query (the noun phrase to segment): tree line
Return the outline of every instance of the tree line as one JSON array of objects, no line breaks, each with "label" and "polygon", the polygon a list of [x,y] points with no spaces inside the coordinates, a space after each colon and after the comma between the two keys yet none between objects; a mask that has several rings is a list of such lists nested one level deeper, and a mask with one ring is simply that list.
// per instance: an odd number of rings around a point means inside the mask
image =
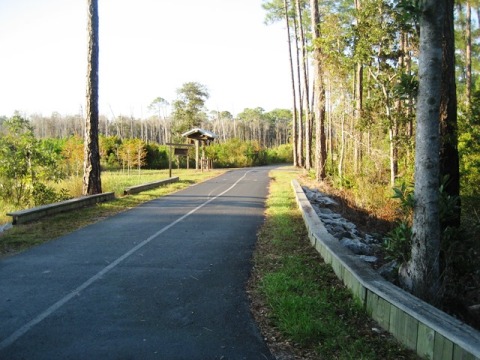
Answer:
[{"label": "tree line", "polygon": [[[73,195],[64,190],[55,190],[53,184],[65,179],[82,177],[84,170],[84,138],[76,134],[65,137],[50,137],[40,138],[35,134],[38,130],[31,121],[17,114],[10,118],[0,120],[0,200],[17,208],[41,205],[67,199]],[[115,135],[107,136],[100,134],[98,139],[99,147],[99,159],[102,170],[120,170],[128,174],[140,173],[141,169],[165,169],[169,167],[169,159],[173,158],[174,166],[194,166],[195,150],[191,147],[189,155],[190,164],[187,164],[188,159],[172,156],[170,146],[153,142],[146,142],[140,138],[121,138]],[[289,144],[267,148],[261,145],[258,141],[242,140],[238,138],[229,138],[211,144],[206,150],[207,156],[212,159],[215,167],[240,167],[291,162],[291,148]]]},{"label": "tree line", "polygon": [[[186,142],[181,137],[182,133],[194,127],[199,127],[217,134],[219,143],[223,143],[233,138],[237,138],[243,141],[255,141],[267,148],[274,147],[290,143],[290,135],[291,109],[276,109],[267,112],[262,107],[246,108],[235,116],[228,111],[210,111],[203,107],[196,113],[197,119],[190,122],[186,121],[184,115],[176,112],[170,112],[170,104],[165,101],[160,107],[158,97],[150,104],[151,114],[144,118],[123,115],[113,116],[99,115],[98,124],[99,135],[107,137],[116,137],[121,140],[130,139],[139,139],[147,143],[156,143],[162,145],[175,141]],[[58,138],[67,138],[73,136],[83,137],[85,130],[85,116],[81,113],[74,115],[62,115],[58,113],[54,113],[49,116],[38,114],[29,114],[28,119],[33,127],[35,137],[39,139]],[[0,117],[0,122],[5,121],[8,117]]]}]

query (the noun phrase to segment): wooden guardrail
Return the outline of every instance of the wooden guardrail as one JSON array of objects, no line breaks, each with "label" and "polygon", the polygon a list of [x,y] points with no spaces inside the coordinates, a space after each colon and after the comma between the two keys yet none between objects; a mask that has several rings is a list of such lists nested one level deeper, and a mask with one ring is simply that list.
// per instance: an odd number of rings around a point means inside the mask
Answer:
[{"label": "wooden guardrail", "polygon": [[[7,215],[12,217],[12,224],[15,225],[21,224],[37,220],[44,217],[66,211],[72,210],[102,202],[113,200],[115,196],[114,192],[105,193],[80,197],[59,202],[22,210],[7,213]],[[165,184],[176,182],[179,180],[179,177],[171,177],[169,178],[144,184],[129,187],[124,190],[124,194],[135,194],[147,190],[158,187]]]},{"label": "wooden guardrail", "polygon": [[40,206],[28,209],[7,213],[7,215],[13,217],[12,224],[15,225],[21,224],[37,220],[43,217],[63,212],[72,210],[102,202],[112,200],[116,197],[113,191],[108,193],[103,193],[94,195],[84,196],[55,203]]},{"label": "wooden guardrail", "polygon": [[297,181],[293,179],[292,184],[296,197],[297,203],[302,213],[311,243],[324,259],[326,263],[330,264],[336,274],[360,301],[370,315],[381,326],[395,336],[398,340],[421,356],[430,359],[451,359],[480,360],[480,333],[471,327],[397,287],[380,276],[367,264],[359,260],[347,249],[342,246],[325,228]]},{"label": "wooden guardrail", "polygon": [[170,178],[143,184],[129,187],[124,189],[124,195],[129,195],[152,189],[160,186],[163,185],[179,181],[179,177],[170,177]]}]

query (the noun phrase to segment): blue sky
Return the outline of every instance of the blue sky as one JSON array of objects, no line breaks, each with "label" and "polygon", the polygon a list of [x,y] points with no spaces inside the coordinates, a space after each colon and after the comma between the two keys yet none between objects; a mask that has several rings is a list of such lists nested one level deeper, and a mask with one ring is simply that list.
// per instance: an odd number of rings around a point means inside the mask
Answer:
[{"label": "blue sky", "polygon": [[[100,112],[110,117],[112,114],[145,117],[149,115],[148,106],[153,99],[160,96],[169,101],[175,100],[177,90],[183,83],[193,81],[202,83],[209,89],[210,97],[206,105],[209,110],[226,110],[235,114],[247,107],[262,107],[266,110],[291,107],[287,40],[283,24],[263,25],[264,11],[259,0],[99,0],[100,26]],[[79,113],[85,104],[86,51],[87,47],[86,18],[86,0],[0,0],[0,115],[11,116],[16,109],[27,116],[33,113],[48,115],[55,111],[63,115]]]}]

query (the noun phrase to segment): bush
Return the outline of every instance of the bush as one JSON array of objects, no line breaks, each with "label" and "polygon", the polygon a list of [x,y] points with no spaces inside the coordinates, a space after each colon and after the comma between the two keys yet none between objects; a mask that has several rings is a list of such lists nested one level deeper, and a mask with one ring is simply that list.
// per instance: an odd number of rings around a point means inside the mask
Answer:
[{"label": "bush", "polygon": [[3,124],[3,135],[0,139],[0,196],[7,203],[13,204],[16,208],[41,203],[54,196],[54,190],[47,187],[46,183],[52,181],[59,181],[63,176],[58,165],[61,161],[58,147],[52,142],[40,142],[34,137],[33,128],[27,120],[16,114],[13,118],[6,120]]},{"label": "bush", "polygon": [[262,165],[280,163],[293,163],[292,145],[288,144],[282,145],[277,148],[266,149],[260,146],[258,142],[254,141],[242,141],[235,138],[229,140],[224,143],[216,143],[206,147],[206,155],[214,160],[214,165],[217,167],[229,168],[230,167],[245,167]]},{"label": "bush", "polygon": [[146,144],[146,163],[145,167],[149,169],[163,169],[168,168],[169,164],[168,163],[168,147],[164,145],[160,146],[156,144]]},{"label": "bush", "polygon": [[231,139],[222,144],[216,143],[205,148],[206,156],[213,159],[215,167],[229,168],[232,167],[247,167],[252,165],[252,151],[250,150],[247,142],[243,142],[238,139]]},{"label": "bush", "polygon": [[271,148],[266,150],[266,163],[268,164],[293,163],[293,149],[291,144],[284,144],[275,148]]}]

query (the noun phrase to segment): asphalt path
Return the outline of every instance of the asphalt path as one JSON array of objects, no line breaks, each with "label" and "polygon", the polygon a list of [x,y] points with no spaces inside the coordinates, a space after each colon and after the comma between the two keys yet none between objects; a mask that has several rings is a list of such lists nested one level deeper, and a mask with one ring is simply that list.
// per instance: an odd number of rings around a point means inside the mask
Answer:
[{"label": "asphalt path", "polygon": [[19,254],[0,260],[0,359],[210,359],[273,359],[250,313],[245,287],[251,268],[251,258],[256,239],[256,233],[263,220],[264,203],[267,193],[269,167],[232,171],[179,192],[160,198]]}]

